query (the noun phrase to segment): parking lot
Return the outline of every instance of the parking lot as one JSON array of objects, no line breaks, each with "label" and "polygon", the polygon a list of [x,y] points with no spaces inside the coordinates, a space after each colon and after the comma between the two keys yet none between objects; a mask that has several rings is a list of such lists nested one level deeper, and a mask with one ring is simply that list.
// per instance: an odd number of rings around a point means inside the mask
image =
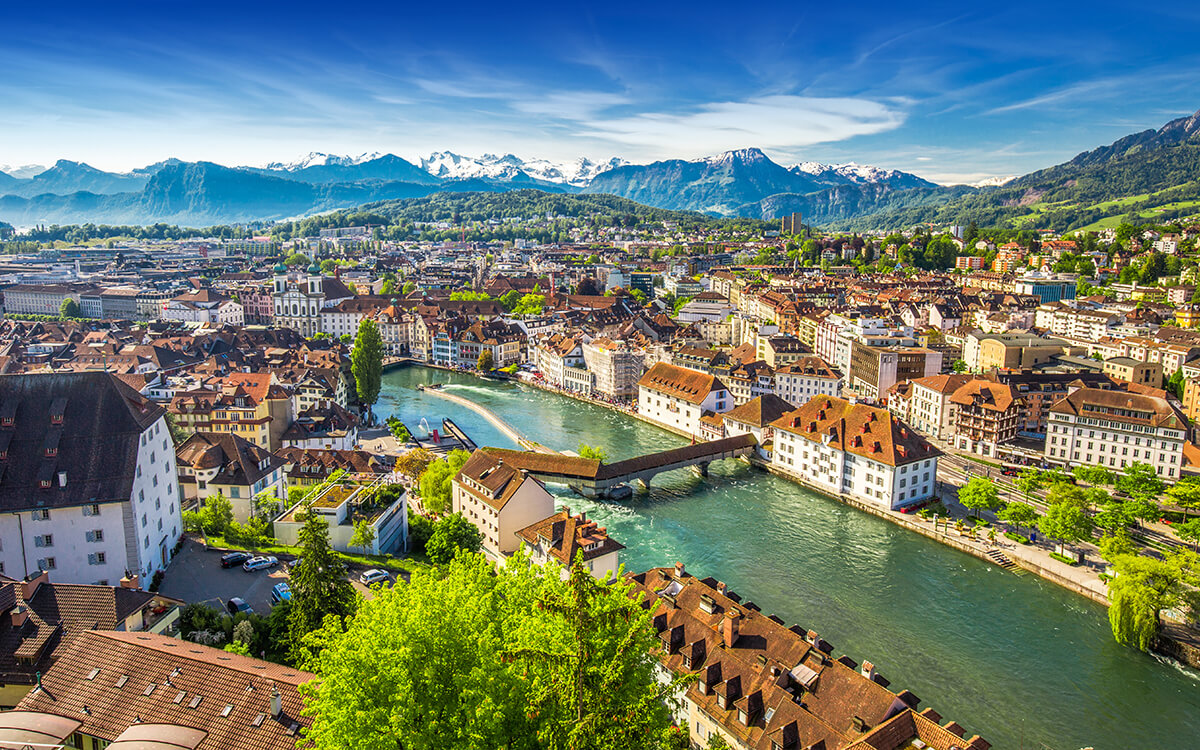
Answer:
[{"label": "parking lot", "polygon": [[[272,608],[271,589],[275,584],[289,579],[282,563],[291,560],[290,556],[280,556],[281,564],[275,568],[250,572],[242,570],[241,566],[225,569],[220,566],[222,551],[205,549],[202,543],[189,538],[180,552],[170,564],[160,590],[161,594],[189,602],[206,602],[222,608],[231,597],[242,597],[258,614],[267,615]],[[366,568],[351,565],[349,576],[353,588],[369,597],[371,592],[358,581],[358,577]]]}]

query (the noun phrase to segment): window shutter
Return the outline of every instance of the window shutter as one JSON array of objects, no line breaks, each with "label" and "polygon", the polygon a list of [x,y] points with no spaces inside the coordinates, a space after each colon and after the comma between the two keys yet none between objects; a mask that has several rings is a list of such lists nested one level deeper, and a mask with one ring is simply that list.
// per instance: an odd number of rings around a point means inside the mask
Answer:
[{"label": "window shutter", "polygon": [[35,547],[44,547],[44,537],[40,535],[35,536]]},{"label": "window shutter", "polygon": [[95,553],[88,553],[88,563],[92,565],[97,564],[97,558]]},{"label": "window shutter", "polygon": [[95,531],[87,531],[85,535],[87,542],[95,542]]}]

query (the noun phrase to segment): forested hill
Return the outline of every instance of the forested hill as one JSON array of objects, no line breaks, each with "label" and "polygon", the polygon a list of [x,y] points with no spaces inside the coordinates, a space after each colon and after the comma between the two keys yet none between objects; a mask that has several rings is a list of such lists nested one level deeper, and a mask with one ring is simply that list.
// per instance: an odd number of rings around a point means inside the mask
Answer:
[{"label": "forested hill", "polygon": [[[1134,220],[1172,220],[1200,213],[1200,113],[1168,123],[1163,128],[1127,136],[1110,145],[1081,154],[1069,161],[1025,176],[998,188],[983,189],[939,205],[912,205],[894,204],[832,224],[848,228],[902,227],[924,222],[964,225],[973,221],[982,226],[1034,227],[1062,231],[1090,226],[1100,223],[1117,223],[1123,216]],[[893,200],[902,201],[910,190],[890,194]]]}]

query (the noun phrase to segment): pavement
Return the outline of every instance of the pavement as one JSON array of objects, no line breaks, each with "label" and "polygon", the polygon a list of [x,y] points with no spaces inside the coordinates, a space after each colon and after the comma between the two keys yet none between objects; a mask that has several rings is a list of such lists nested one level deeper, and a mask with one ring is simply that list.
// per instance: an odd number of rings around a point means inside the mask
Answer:
[{"label": "pavement", "polygon": [[[280,556],[281,565],[271,569],[248,572],[239,567],[225,568],[220,567],[220,558],[225,550],[207,550],[201,541],[188,537],[183,548],[170,564],[160,588],[162,594],[188,603],[205,602],[219,608],[224,608],[229,599],[236,596],[243,598],[257,614],[268,615],[272,608],[271,587],[290,578],[282,563],[293,558],[289,555]],[[353,564],[348,566],[348,578],[353,588],[368,599],[373,596],[370,590],[357,579],[368,567]]]},{"label": "pavement", "polygon": [[272,606],[270,592],[275,584],[288,579],[282,565],[271,569],[248,572],[239,567],[222,568],[219,561],[223,551],[206,549],[201,542],[188,538],[179,554],[170,563],[160,589],[161,594],[189,602],[205,602],[224,608],[229,599],[236,596],[243,598],[257,614],[268,615]]}]

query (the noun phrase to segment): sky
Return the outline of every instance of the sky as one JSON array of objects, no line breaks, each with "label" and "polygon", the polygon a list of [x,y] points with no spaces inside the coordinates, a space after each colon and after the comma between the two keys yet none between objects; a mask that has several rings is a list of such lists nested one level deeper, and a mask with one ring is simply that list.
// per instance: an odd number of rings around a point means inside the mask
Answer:
[{"label": "sky", "polygon": [[385,3],[328,4],[165,0],[12,4],[0,11],[0,165],[50,164],[65,158],[120,172],[171,157],[241,166],[293,160],[310,151],[343,154],[390,152],[412,160],[443,149],[463,154],[502,153],[556,160],[620,157],[636,162],[701,157],[732,149],[758,146],[779,163],[850,161],[909,171],[943,184],[1025,173],[1200,109],[1200,3],[1032,2],[745,2]]}]

